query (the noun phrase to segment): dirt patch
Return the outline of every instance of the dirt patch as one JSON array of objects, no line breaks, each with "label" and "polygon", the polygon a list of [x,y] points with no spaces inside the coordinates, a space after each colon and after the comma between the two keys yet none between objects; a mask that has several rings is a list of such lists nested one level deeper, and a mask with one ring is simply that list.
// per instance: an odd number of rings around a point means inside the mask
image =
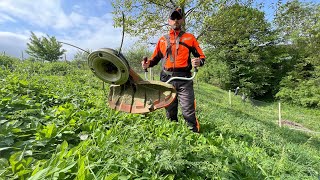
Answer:
[{"label": "dirt patch", "polygon": [[295,130],[300,130],[308,132],[315,132],[305,127],[301,124],[297,123],[287,120],[282,120],[281,123],[282,126],[286,126],[290,128],[297,129]]}]

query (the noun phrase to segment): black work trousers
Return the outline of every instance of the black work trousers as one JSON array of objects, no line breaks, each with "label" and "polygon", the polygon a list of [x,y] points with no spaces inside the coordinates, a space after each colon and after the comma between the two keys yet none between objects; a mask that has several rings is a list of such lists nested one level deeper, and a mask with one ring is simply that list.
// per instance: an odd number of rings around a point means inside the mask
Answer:
[{"label": "black work trousers", "polygon": [[[177,98],[167,107],[166,108],[166,114],[167,118],[173,121],[178,121],[178,104],[180,103],[181,108],[182,110],[182,114],[185,120],[194,132],[199,132],[199,124],[197,119],[195,115],[195,99],[193,85],[193,81],[191,80],[174,80],[170,82],[175,88],[177,92]],[[191,73],[179,73],[175,74],[171,75],[173,76],[166,74],[163,70],[160,75],[160,80],[164,82],[168,81],[172,76],[189,77],[190,77]]]}]

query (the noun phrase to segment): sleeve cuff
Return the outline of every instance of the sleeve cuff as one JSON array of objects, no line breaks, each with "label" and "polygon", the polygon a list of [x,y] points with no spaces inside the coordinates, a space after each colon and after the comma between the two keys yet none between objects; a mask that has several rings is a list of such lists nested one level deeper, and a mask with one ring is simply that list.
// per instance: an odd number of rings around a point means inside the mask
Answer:
[{"label": "sleeve cuff", "polygon": [[204,64],[204,61],[206,60],[202,59],[201,58],[200,65],[201,66],[205,65]]}]

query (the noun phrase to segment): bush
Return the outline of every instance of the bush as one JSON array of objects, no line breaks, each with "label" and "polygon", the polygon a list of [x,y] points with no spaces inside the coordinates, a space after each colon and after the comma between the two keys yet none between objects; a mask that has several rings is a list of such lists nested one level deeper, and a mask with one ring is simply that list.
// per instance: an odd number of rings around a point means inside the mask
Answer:
[{"label": "bush", "polygon": [[20,59],[16,58],[10,56],[4,55],[0,55],[0,67],[3,69],[8,69],[12,70],[13,69],[13,65],[19,61],[19,60]]},{"label": "bush", "polygon": [[[291,85],[287,85],[290,81],[289,77],[288,77],[282,82],[287,84],[286,86],[282,87],[278,93],[277,92],[276,97],[282,100],[293,103],[294,104],[301,105],[305,107],[314,107],[312,108],[320,107],[320,88],[319,90],[320,82],[320,78],[302,81],[299,83],[292,83],[291,81]],[[295,84],[296,86],[292,85]]]},{"label": "bush", "polygon": [[213,58],[215,56],[208,56],[206,60],[205,65],[199,69],[198,77],[200,81],[204,82],[220,87],[224,89],[228,88],[228,87],[230,83],[230,73],[226,63],[223,62],[217,59]]}]

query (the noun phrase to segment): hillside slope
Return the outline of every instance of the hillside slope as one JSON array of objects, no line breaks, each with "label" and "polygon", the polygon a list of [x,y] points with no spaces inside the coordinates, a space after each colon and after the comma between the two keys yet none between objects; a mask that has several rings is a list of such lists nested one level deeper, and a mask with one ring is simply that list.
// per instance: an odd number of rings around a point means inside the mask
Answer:
[{"label": "hillside slope", "polygon": [[[280,128],[278,125],[278,103],[267,103],[256,101],[252,101],[242,102],[240,97],[236,97],[232,95],[232,105],[229,104],[229,97],[228,93],[210,85],[201,83],[197,91],[200,121],[202,118],[202,132],[203,136],[209,139],[214,137],[214,140],[221,139],[233,141],[224,147],[226,151],[232,155],[238,167],[237,173],[242,174],[246,177],[255,177],[251,175],[256,175],[261,173],[262,177],[286,177],[299,178],[297,177],[305,178],[310,175],[316,178],[319,173],[319,153],[320,147],[319,132],[320,128],[319,124],[320,116],[320,110],[313,110],[296,107],[284,104],[282,106],[282,119],[286,119],[300,124],[309,129],[315,131],[315,133],[308,133],[301,131],[297,128],[293,127],[284,127]],[[246,172],[256,172],[252,174]],[[291,129],[294,128],[299,130]]]},{"label": "hillside slope", "polygon": [[[227,92],[205,83],[195,84],[197,103],[197,115],[201,124],[201,134],[193,133],[188,129],[180,115],[180,121],[176,123],[167,121],[164,116],[164,110],[159,110],[146,116],[122,113],[111,110],[106,106],[107,87],[103,90],[102,82],[92,75],[90,71],[63,63],[54,63],[46,64],[25,62],[8,69],[0,69],[1,84],[0,91],[0,179],[16,178],[45,179],[133,179],[137,178],[144,179],[255,179],[274,178],[305,179],[318,179],[320,171],[320,141],[319,134],[292,130],[286,127],[279,127],[277,123],[278,115],[276,103],[250,102],[242,102],[240,98],[232,95],[232,103],[230,106]],[[283,104],[283,118],[303,125],[310,130],[320,132],[319,120],[320,114],[319,110],[304,109]]]}]

